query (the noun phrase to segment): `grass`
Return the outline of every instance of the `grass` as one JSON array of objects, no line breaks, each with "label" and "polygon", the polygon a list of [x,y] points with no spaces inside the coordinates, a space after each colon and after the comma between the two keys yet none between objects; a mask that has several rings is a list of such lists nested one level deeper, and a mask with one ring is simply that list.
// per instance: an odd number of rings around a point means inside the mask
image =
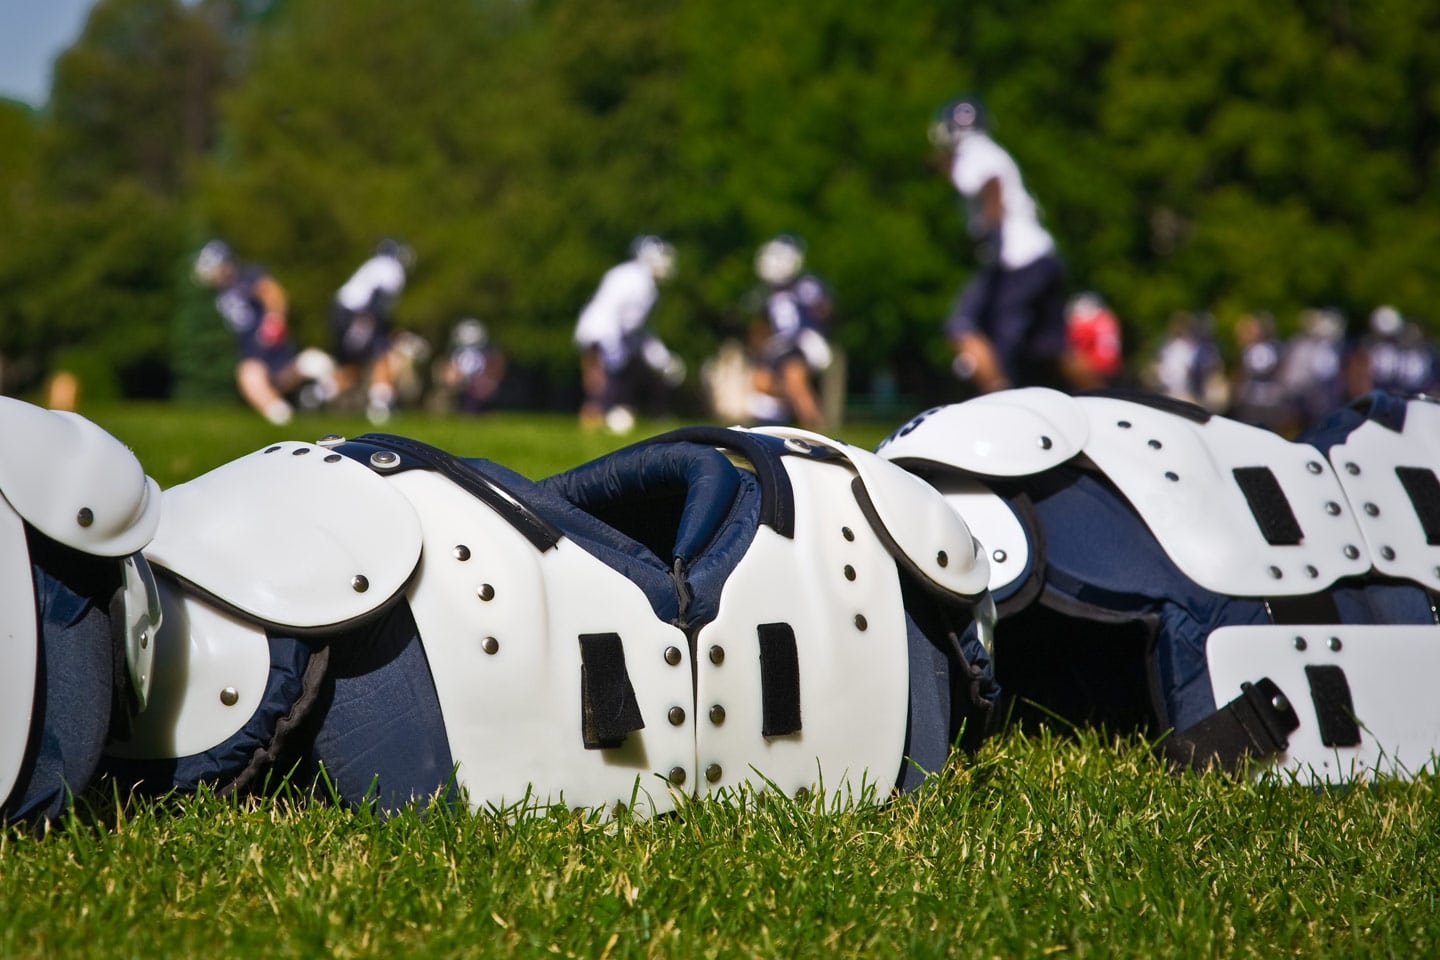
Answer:
[{"label": "grass", "polygon": [[[0,956],[535,957],[1114,957],[1430,956],[1440,950],[1440,801],[1435,777],[1321,792],[1280,782],[1168,773],[1144,742],[1085,731],[1065,736],[1043,731],[997,737],[974,756],[957,758],[917,794],[886,805],[807,805],[775,796],[688,804],[674,817],[606,822],[562,810],[524,822],[437,805],[386,818],[289,795],[243,801],[211,795],[120,801],[102,789],[83,797],[75,812],[40,836],[14,828],[0,834]],[[231,412],[130,407],[90,412],[130,444],[165,484],[280,437],[364,430],[363,422],[278,431]],[[613,439],[580,433],[569,418],[505,416],[477,421],[399,421],[394,429],[539,476],[603,451]]]}]

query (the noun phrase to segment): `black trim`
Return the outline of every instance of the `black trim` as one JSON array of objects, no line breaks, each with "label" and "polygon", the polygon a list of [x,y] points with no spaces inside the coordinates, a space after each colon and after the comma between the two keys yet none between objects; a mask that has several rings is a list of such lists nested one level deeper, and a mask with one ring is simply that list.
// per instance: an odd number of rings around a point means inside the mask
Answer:
[{"label": "black trim", "polygon": [[1303,531],[1280,484],[1270,469],[1264,466],[1234,467],[1232,473],[1265,540],[1271,545],[1299,545],[1303,539]]},{"label": "black trim", "polygon": [[1202,771],[1217,766],[1227,772],[1236,772],[1246,759],[1267,757],[1288,747],[1288,735],[1299,727],[1299,718],[1281,689],[1267,677],[1252,683],[1243,683],[1241,694],[1202,721],[1166,739],[1161,746],[1163,754],[1173,765]]},{"label": "black trim", "polygon": [[1329,747],[1353,747],[1361,744],[1361,733],[1356,717],[1348,681],[1342,668],[1336,665],[1305,665],[1305,672],[1318,723],[1322,745]]},{"label": "black trim", "polygon": [[1206,424],[1213,415],[1204,408],[1193,403],[1162,395],[1141,391],[1121,389],[1098,389],[1080,393],[1076,396],[1105,398],[1126,401],[1176,415],[1200,424]]},{"label": "black trim", "polygon": [[1267,598],[1264,603],[1273,623],[1279,625],[1339,624],[1343,622],[1332,592],[1320,592],[1312,594],[1292,596],[1278,596]]},{"label": "black trim", "polygon": [[1440,481],[1432,469],[1422,467],[1396,466],[1395,471],[1425,532],[1427,545],[1440,545]]},{"label": "black trim", "polygon": [[782,736],[798,732],[802,729],[798,656],[797,644],[793,629],[787,622],[759,624],[757,628],[761,674],[762,716],[762,735],[766,737]]},{"label": "black trim", "polygon": [[388,451],[402,456],[402,462],[393,469],[375,471],[384,474],[419,468],[433,470],[485,503],[542,552],[553,548],[563,535],[559,529],[526,502],[523,497],[503,484],[485,475],[466,462],[440,449],[412,439],[386,434],[366,434],[356,439],[337,446],[334,450],[375,470],[369,459],[377,451]]},{"label": "black trim", "polygon": [[582,736],[585,749],[603,749],[619,747],[627,734],[645,726],[625,663],[623,644],[619,635],[612,633],[579,634],[581,657]]}]

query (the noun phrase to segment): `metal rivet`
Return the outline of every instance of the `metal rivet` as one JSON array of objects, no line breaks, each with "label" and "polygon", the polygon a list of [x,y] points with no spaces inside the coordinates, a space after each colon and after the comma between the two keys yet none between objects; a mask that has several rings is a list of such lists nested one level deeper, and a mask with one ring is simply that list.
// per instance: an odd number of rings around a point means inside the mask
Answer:
[{"label": "metal rivet", "polygon": [[1273,707],[1278,711],[1287,712],[1291,709],[1287,698],[1282,694],[1278,694],[1273,697],[1271,702]]},{"label": "metal rivet", "polygon": [[477,589],[477,596],[483,601],[487,602],[493,599],[495,595],[495,589],[490,583],[482,583]]},{"label": "metal rivet", "polygon": [[1381,558],[1387,561],[1393,561],[1396,557],[1396,552],[1391,546],[1382,546],[1380,549]]},{"label": "metal rivet", "polygon": [[709,711],[709,718],[712,724],[718,725],[723,724],[726,718],[726,710],[722,705],[716,704],[711,707]]},{"label": "metal rivet", "polygon": [[1346,471],[1352,475],[1359,475],[1361,471],[1359,466],[1355,463],[1351,462],[1347,462],[1345,466]]},{"label": "metal rivet", "polygon": [[811,444],[804,440],[799,438],[787,438],[784,442],[784,446],[793,451],[801,453],[809,453],[812,448]]},{"label": "metal rivet", "polygon": [[141,633],[139,640],[139,644],[142,650],[148,648],[149,642],[149,634],[147,630]]},{"label": "metal rivet", "polygon": [[369,587],[369,583],[368,578],[363,575],[357,574],[351,579],[351,586],[354,591],[358,593],[363,593],[367,591]]},{"label": "metal rivet", "polygon": [[854,581],[856,578],[856,573],[854,567],[848,564],[843,567],[843,576],[849,581]]},{"label": "metal rivet", "polygon": [[283,448],[279,445],[274,445],[267,448],[262,452],[265,454],[270,454],[278,451]]},{"label": "metal rivet", "polygon": [[936,561],[939,566],[943,568],[948,567],[948,555],[946,551],[942,550],[937,553]]},{"label": "metal rivet", "polygon": [[1050,450],[1053,446],[1053,442],[1051,438],[1047,436],[1041,435],[1038,439],[1038,445],[1041,450]]},{"label": "metal rivet", "polygon": [[719,781],[723,774],[721,766],[715,763],[711,763],[706,767],[705,775],[708,782],[715,783]]},{"label": "metal rivet", "polygon": [[88,528],[94,523],[94,514],[92,509],[87,507],[83,507],[77,512],[76,521],[79,526]]},{"label": "metal rivet", "polygon": [[1319,571],[1315,566],[1307,564],[1304,569],[1306,576],[1313,579],[1319,577]]},{"label": "metal rivet", "polygon": [[725,652],[722,646],[717,645],[713,645],[709,648],[708,655],[711,662],[717,665],[722,664],[725,658]]},{"label": "metal rivet", "polygon": [[854,541],[855,536],[851,528],[847,526],[841,528],[842,537],[847,541]]},{"label": "metal rivet", "polygon": [[455,546],[452,551],[452,555],[456,560],[461,562],[468,561],[471,555],[471,552],[467,545],[460,544]]},{"label": "metal rivet", "polygon": [[1178,474],[1172,471],[1167,471],[1165,474],[1165,478],[1173,482],[1179,480]]},{"label": "metal rivet", "polygon": [[1345,557],[1349,559],[1357,559],[1359,555],[1359,551],[1357,547],[1353,545],[1346,545],[1343,550]]},{"label": "metal rivet", "polygon": [[1327,645],[1330,650],[1334,652],[1342,650],[1343,644],[1340,638],[1335,636],[1333,636],[1328,639]]},{"label": "metal rivet", "polygon": [[1163,445],[1161,441],[1153,438],[1147,441],[1147,445],[1152,449],[1160,450]]},{"label": "metal rivet", "polygon": [[1325,505],[1325,509],[1328,514],[1332,516],[1338,516],[1341,512],[1341,508],[1339,504],[1333,501],[1327,501]]},{"label": "metal rivet", "polygon": [[391,469],[398,465],[399,461],[398,455],[391,451],[380,451],[371,455],[369,461],[372,466],[379,469]]},{"label": "metal rivet", "polygon": [[863,614],[856,614],[854,618],[854,624],[857,629],[864,632],[868,627],[868,622],[866,618]]},{"label": "metal rivet", "polygon": [[686,772],[683,767],[677,766],[671,769],[669,773],[669,782],[675,785],[680,785],[684,783],[686,779]]},{"label": "metal rivet", "polygon": [[664,658],[667,664],[674,666],[679,664],[682,658],[680,648],[673,646],[668,646],[664,652]]},{"label": "metal rivet", "polygon": [[1002,563],[1006,561],[1008,555],[1003,549],[997,549],[992,552],[992,559],[998,563]]},{"label": "metal rivet", "polygon": [[1319,475],[1322,471],[1322,467],[1317,461],[1308,461],[1306,465],[1307,470],[1312,474]]},{"label": "metal rivet", "polygon": [[674,706],[669,709],[667,716],[668,720],[672,726],[681,726],[685,721],[686,717],[686,713],[684,709],[678,706]]},{"label": "metal rivet", "polygon": [[1122,429],[1129,429],[1132,427],[1132,423],[1127,420],[1118,420],[1116,426]]},{"label": "metal rivet", "polygon": [[334,447],[346,442],[346,438],[342,435],[331,433],[322,437],[317,441],[317,445],[323,447]]},{"label": "metal rivet", "polygon": [[1268,567],[1267,571],[1272,578],[1277,580],[1283,578],[1283,571],[1278,567],[1273,565]]},{"label": "metal rivet", "polygon": [[492,636],[486,636],[482,641],[482,649],[487,654],[493,655],[497,653],[499,648],[498,638]]},{"label": "metal rivet", "polygon": [[341,455],[332,453],[327,455],[324,459],[324,463],[339,463],[343,458]]},{"label": "metal rivet", "polygon": [[1368,516],[1375,517],[1379,515],[1380,511],[1378,505],[1372,502],[1368,502],[1364,504],[1363,509]]},{"label": "metal rivet", "polygon": [[221,690],[220,695],[221,703],[227,706],[233,706],[237,704],[239,699],[238,691],[233,687],[226,687]]},{"label": "metal rivet", "polygon": [[1293,643],[1294,647],[1297,651],[1305,651],[1309,645],[1303,636],[1296,636]]},{"label": "metal rivet", "polygon": [[300,456],[308,454],[310,451],[310,447],[300,447],[292,451],[292,456]]}]

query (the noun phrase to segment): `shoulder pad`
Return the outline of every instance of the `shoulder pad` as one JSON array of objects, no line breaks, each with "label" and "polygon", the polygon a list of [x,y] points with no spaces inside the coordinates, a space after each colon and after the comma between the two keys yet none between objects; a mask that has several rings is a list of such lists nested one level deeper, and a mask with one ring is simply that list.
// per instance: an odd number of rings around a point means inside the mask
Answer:
[{"label": "shoulder pad", "polygon": [[1238,596],[1311,594],[1341,578],[1365,573],[1371,565],[1353,512],[1345,508],[1345,493],[1322,453],[1310,445],[1290,442],[1271,431],[1215,416],[1202,423],[1146,404],[1112,398],[1082,397],[1075,400],[1090,421],[1090,436],[1083,453],[1124,495],[1180,570],[1208,590]]},{"label": "shoulder pad", "polygon": [[900,462],[911,468],[932,464],[953,468],[975,475],[993,477],[1018,477],[1036,474],[1072,459],[1084,446],[1089,434],[1089,422],[1072,397],[1049,388],[1031,387],[988,394],[962,403],[934,408],[912,419],[879,445],[876,453],[888,460]]},{"label": "shoulder pad", "polygon": [[1403,423],[1398,429],[1373,419],[1365,421],[1340,444],[1330,447],[1329,457],[1368,546],[1372,562],[1379,572],[1417,582],[1431,589],[1440,589],[1440,462],[1440,403],[1416,398],[1406,405]]},{"label": "shoulder pad", "polygon": [[159,517],[160,495],[156,482],[145,475],[136,457],[124,444],[94,423],[74,413],[47,410],[10,398],[0,397],[0,431],[13,455],[0,457],[0,491],[21,517],[46,536],[83,553],[99,556],[123,556],[139,551],[154,533]]},{"label": "shoulder pad", "polygon": [[267,447],[165,492],[162,522],[145,556],[152,562],[203,591],[227,607],[265,623],[301,630],[341,625],[379,609],[400,593],[418,564],[422,539],[416,514],[404,496],[363,465],[320,446],[289,441]]},{"label": "shoulder pad", "polygon": [[4,499],[0,497],[0,640],[4,654],[4,669],[0,671],[0,808],[4,804],[17,783],[29,742],[37,676],[37,651],[38,629],[33,578],[23,520]]},{"label": "shoulder pad", "polygon": [[851,488],[864,513],[897,562],[922,578],[932,588],[967,599],[985,592],[989,577],[988,563],[962,518],[924,481],[875,454],[818,434],[796,428],[774,427],[751,431],[784,438],[801,453],[816,452],[845,460],[857,477]]}]

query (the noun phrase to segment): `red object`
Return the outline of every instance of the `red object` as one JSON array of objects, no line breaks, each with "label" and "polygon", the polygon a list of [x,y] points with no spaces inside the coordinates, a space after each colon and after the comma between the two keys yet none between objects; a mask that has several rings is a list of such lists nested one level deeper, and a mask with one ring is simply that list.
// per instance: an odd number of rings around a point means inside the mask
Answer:
[{"label": "red object", "polygon": [[1122,360],[1122,342],[1120,325],[1114,313],[1103,305],[1078,305],[1070,314],[1067,327],[1067,336],[1070,344],[1097,373],[1109,378],[1120,372]]}]

